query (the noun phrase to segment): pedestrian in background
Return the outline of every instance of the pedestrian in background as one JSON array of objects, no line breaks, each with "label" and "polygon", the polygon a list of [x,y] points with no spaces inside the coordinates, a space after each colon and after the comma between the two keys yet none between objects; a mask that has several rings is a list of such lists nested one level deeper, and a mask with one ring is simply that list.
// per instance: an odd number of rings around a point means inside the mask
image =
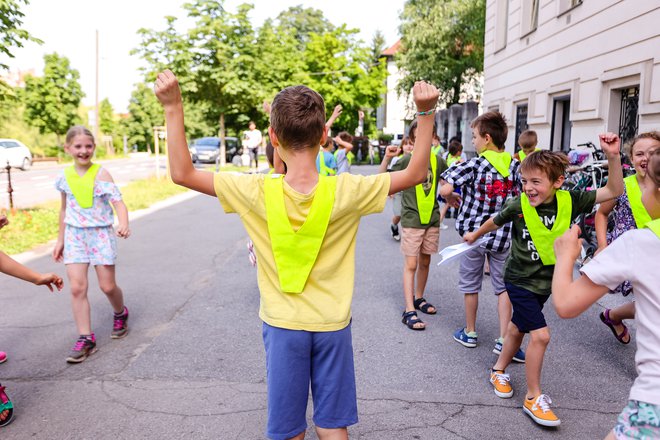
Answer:
[{"label": "pedestrian in background", "polygon": [[117,214],[119,222],[116,235],[123,238],[129,238],[128,211],[119,191],[108,171],[92,161],[96,145],[92,133],[84,126],[75,126],[67,131],[64,149],[73,159],[74,164],[64,169],[56,181],[56,189],[61,192],[61,205],[58,238],[52,255],[55,261],[64,262],[71,291],[73,315],[79,335],[78,339],[66,360],[70,363],[80,363],[96,351],[96,338],[92,331],[88,293],[88,270],[91,263],[97,274],[99,286],[108,299],[114,312],[111,338],[116,339],[123,338],[128,332],[127,324],[129,313],[125,306],[122,289],[117,285],[115,275],[116,247],[113,207]]},{"label": "pedestrian in background", "polygon": [[256,124],[251,120],[248,125],[249,129],[250,130],[244,131],[243,146],[249,150],[251,159],[250,166],[252,165],[252,161],[254,161],[254,168],[257,169],[258,167],[258,159],[259,149],[261,145],[263,139],[261,131],[256,129]]}]

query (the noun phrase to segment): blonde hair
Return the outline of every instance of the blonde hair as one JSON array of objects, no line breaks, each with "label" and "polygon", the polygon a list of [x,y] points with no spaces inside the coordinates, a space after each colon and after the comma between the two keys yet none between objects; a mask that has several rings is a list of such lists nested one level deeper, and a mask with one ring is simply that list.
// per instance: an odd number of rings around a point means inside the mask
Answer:
[{"label": "blonde hair", "polygon": [[89,129],[82,125],[78,125],[72,127],[67,131],[65,139],[65,144],[69,146],[73,138],[79,135],[83,135],[87,136],[91,138],[93,143],[95,144],[95,140],[93,135]]},{"label": "blonde hair", "polygon": [[645,139],[652,139],[660,142],[660,131],[651,131],[649,132],[641,133],[628,142],[624,146],[624,151],[627,156],[632,159],[634,149],[634,145],[639,141]]}]

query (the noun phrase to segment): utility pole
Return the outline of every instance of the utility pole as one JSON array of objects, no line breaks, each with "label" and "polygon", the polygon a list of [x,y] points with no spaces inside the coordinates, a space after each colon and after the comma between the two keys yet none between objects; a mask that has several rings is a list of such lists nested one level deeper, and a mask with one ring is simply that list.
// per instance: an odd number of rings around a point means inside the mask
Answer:
[{"label": "utility pole", "polygon": [[96,45],[95,68],[95,77],[96,81],[95,88],[95,122],[94,133],[96,141],[99,142],[99,137],[100,133],[99,126],[99,79],[99,32],[97,28],[96,33]]}]

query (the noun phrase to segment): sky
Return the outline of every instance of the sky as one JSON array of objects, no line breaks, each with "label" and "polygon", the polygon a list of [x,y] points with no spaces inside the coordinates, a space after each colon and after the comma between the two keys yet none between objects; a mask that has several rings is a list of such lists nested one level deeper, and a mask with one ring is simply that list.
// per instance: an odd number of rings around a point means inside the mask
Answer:
[{"label": "sky", "polygon": [[[128,54],[131,50],[139,46],[140,40],[136,32],[141,28],[161,30],[165,27],[164,16],[171,15],[185,19],[185,13],[181,7],[185,0],[30,0],[30,4],[21,9],[25,15],[22,28],[44,41],[43,45],[28,43],[22,48],[13,49],[16,58],[5,60],[11,71],[34,69],[37,75],[42,74],[44,54],[56,52],[69,59],[73,68],[79,71],[81,85],[85,94],[83,105],[94,105],[95,93],[95,34],[99,30],[99,100],[108,98],[116,112],[125,112],[134,84],[141,81],[140,67],[142,62],[137,56]],[[254,27],[260,26],[265,19],[276,16],[288,7],[299,5],[322,10],[329,21],[337,26],[344,23],[350,28],[360,29],[359,38],[369,43],[377,29],[384,34],[388,47],[399,39],[399,16],[404,4],[404,0],[302,0],[251,0],[255,7],[250,14]],[[223,3],[226,9],[233,12],[238,4],[249,1],[227,0]]]}]

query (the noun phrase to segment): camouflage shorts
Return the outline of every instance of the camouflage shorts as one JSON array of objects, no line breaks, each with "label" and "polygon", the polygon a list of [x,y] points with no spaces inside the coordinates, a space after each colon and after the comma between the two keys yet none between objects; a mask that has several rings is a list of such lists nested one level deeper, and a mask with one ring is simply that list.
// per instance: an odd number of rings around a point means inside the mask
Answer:
[{"label": "camouflage shorts", "polygon": [[616,438],[620,440],[627,439],[643,440],[660,438],[660,405],[655,405],[634,400],[630,400],[619,416],[616,425],[613,430]]}]

